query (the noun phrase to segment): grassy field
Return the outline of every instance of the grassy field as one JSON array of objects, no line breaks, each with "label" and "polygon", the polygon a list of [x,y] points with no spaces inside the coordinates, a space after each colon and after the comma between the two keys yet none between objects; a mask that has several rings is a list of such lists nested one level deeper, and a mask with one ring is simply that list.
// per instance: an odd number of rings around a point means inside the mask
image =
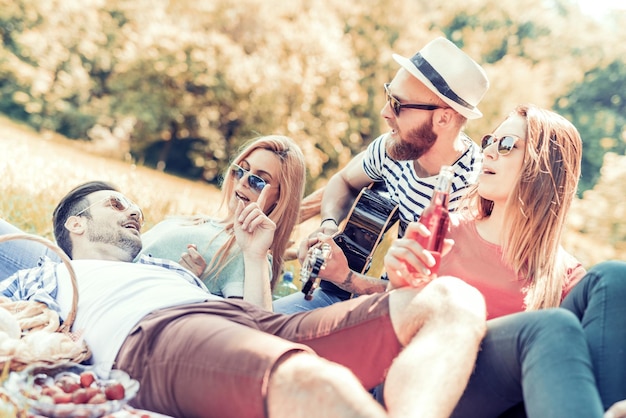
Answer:
[{"label": "grassy field", "polygon": [[[218,188],[200,181],[191,181],[114,159],[103,157],[90,152],[86,144],[70,140],[51,133],[40,133],[0,116],[0,147],[2,151],[0,159],[0,217],[26,231],[52,239],[51,214],[58,200],[73,187],[90,180],[104,180],[112,183],[141,206],[146,217],[145,231],[168,215],[192,214],[216,215],[220,213],[221,194]],[[294,232],[295,243],[315,228],[319,219],[315,218],[299,226]],[[299,266],[292,262],[289,267],[297,273]]]},{"label": "grassy field", "polygon": [[116,185],[126,194],[141,205],[146,215],[146,224],[148,228],[165,216],[171,214],[202,213],[217,213],[219,205],[219,189],[204,183],[185,180],[131,164],[91,154],[74,142],[46,132],[41,135],[2,117],[0,121],[0,147],[3,151],[0,163],[1,189],[0,215],[24,230],[51,238],[50,216],[56,203],[65,193],[78,184],[91,180],[102,180],[111,182]]}]

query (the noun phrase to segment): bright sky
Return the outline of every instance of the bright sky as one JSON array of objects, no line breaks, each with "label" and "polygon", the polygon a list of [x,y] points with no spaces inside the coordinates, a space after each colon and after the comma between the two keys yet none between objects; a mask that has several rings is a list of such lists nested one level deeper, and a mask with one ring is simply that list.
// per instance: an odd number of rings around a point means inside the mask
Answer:
[{"label": "bright sky", "polygon": [[579,0],[580,7],[584,14],[589,14],[599,16],[605,13],[615,9],[626,10],[626,1],[622,0]]}]

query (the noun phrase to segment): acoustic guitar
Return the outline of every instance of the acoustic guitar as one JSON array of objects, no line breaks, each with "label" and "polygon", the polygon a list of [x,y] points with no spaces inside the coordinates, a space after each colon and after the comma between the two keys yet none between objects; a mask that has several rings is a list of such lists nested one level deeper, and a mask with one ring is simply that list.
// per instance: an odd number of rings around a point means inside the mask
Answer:
[{"label": "acoustic guitar", "polygon": [[[384,235],[399,219],[397,204],[392,202],[383,183],[372,183],[368,187],[363,188],[355,200],[343,227],[333,238],[336,244],[341,248],[345,255],[351,270],[361,273],[365,273],[371,268],[373,254],[383,239]],[[352,294],[340,288],[331,282],[319,279],[319,273],[328,255],[329,248],[322,247],[312,248],[302,266],[300,277],[303,284],[302,291],[305,295],[305,299],[310,300],[314,291],[318,286],[326,292],[336,295],[343,300],[351,298]]]}]

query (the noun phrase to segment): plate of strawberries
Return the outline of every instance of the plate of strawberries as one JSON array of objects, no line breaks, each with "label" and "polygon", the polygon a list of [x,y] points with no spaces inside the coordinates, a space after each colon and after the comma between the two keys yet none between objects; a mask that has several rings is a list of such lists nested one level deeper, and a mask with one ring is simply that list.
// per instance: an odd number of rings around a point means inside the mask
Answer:
[{"label": "plate of strawberries", "polygon": [[139,389],[139,382],[133,379],[125,372],[121,370],[114,369],[106,379],[98,377],[91,366],[82,365],[73,363],[67,363],[59,366],[41,366],[33,365],[20,372],[12,372],[4,385],[9,394],[20,404],[32,414],[55,418],[99,418],[113,413],[122,409],[137,393]]}]

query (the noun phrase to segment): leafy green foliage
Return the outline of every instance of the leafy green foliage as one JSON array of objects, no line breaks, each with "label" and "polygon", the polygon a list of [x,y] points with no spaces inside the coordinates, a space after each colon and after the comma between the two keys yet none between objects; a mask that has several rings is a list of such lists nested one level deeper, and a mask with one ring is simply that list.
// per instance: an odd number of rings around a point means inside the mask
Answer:
[{"label": "leafy green foliage", "polygon": [[586,74],[583,81],[565,96],[556,101],[555,110],[570,119],[578,129],[583,140],[582,176],[579,187],[580,193],[593,188],[599,178],[604,156],[607,152],[615,152],[623,155],[626,150],[626,89],[626,64],[620,60],[612,61],[607,67],[593,69]]},{"label": "leafy green foliage", "polygon": [[517,103],[530,102],[564,111],[580,128],[586,144],[582,191],[594,186],[605,151],[623,152],[623,98],[618,91],[624,80],[624,17],[617,14],[599,22],[582,15],[571,0],[504,2],[496,0],[471,0],[441,4],[423,0],[396,3],[392,7],[384,0],[345,1],[217,0],[213,1],[115,0],[0,0],[0,111],[40,130],[48,130],[88,142],[107,153],[186,176],[215,183],[241,144],[254,136],[275,133],[289,135],[299,142],[307,156],[309,173],[308,192],[320,186],[327,178],[388,127],[378,113],[384,104],[382,84],[392,79],[398,67],[391,57],[392,51],[409,57],[435,36],[445,35],[485,66],[492,87],[480,105],[485,117],[467,124],[467,131],[474,139],[492,130]]}]

